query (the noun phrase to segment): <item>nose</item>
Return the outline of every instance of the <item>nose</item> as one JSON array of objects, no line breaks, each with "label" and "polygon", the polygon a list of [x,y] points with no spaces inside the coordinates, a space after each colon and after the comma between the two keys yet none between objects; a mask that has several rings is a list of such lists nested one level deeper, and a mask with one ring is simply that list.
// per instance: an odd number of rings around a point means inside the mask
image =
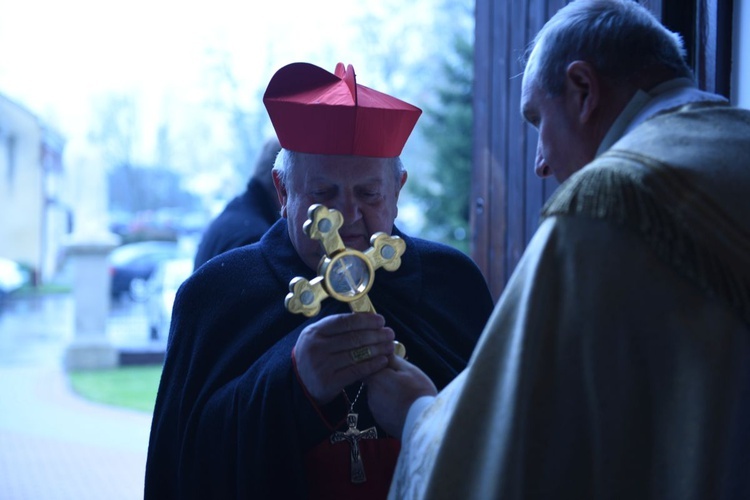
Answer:
[{"label": "nose", "polygon": [[350,225],[358,221],[362,215],[359,205],[355,196],[351,193],[346,193],[341,196],[335,208],[341,212],[344,218],[344,225]]},{"label": "nose", "polygon": [[553,174],[549,165],[546,161],[543,155],[541,146],[541,142],[537,142],[537,146],[535,162],[534,170],[536,175],[541,178],[545,178],[549,177]]}]

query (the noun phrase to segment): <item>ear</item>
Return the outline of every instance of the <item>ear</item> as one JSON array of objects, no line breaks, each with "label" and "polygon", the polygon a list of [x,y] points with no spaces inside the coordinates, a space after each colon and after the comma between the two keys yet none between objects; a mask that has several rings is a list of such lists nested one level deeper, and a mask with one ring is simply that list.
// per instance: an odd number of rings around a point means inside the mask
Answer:
[{"label": "ear", "polygon": [[399,193],[401,189],[402,189],[406,182],[408,177],[408,173],[404,170],[405,171],[401,172],[400,179],[400,183],[398,189]]},{"label": "ear", "polygon": [[288,195],[287,188],[281,180],[279,174],[275,169],[272,172],[273,183],[276,190],[278,200],[281,211],[281,216],[285,218],[287,214],[286,213],[286,207],[288,199]]},{"label": "ear", "polygon": [[581,123],[585,123],[589,121],[598,107],[602,96],[601,78],[598,72],[590,63],[581,60],[571,62],[566,69],[566,95]]},{"label": "ear", "polygon": [[395,198],[397,202],[399,197],[401,190],[406,182],[408,175],[406,171],[402,171],[400,175],[399,182],[395,194]]},{"label": "ear", "polygon": [[408,176],[407,172],[405,170],[400,174],[399,184],[396,190],[395,197],[396,206],[395,209],[395,217],[398,217],[398,211],[399,211],[397,202],[399,198],[400,192],[407,180]]}]

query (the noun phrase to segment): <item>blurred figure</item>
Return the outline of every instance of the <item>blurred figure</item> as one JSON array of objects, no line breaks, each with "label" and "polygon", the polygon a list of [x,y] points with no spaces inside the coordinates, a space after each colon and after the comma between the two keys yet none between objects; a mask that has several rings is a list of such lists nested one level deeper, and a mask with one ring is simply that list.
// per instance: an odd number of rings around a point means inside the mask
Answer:
[{"label": "blurred figure", "polygon": [[279,217],[280,206],[274,185],[271,172],[276,157],[281,147],[277,138],[271,138],[266,141],[257,160],[254,171],[248,182],[245,192],[231,200],[220,214],[212,222],[203,235],[195,256],[194,269],[198,268],[211,258],[228,250],[256,242]]}]

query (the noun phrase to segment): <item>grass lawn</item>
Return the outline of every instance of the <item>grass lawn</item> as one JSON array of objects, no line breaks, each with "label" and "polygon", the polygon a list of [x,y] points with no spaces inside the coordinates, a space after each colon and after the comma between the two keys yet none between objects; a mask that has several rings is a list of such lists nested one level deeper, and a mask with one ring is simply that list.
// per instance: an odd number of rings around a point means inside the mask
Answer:
[{"label": "grass lawn", "polygon": [[153,411],[159,380],[162,369],[162,365],[150,365],[148,366],[129,366],[105,370],[74,371],[69,373],[70,382],[74,391],[85,399],[108,405],[132,409],[149,413]]}]

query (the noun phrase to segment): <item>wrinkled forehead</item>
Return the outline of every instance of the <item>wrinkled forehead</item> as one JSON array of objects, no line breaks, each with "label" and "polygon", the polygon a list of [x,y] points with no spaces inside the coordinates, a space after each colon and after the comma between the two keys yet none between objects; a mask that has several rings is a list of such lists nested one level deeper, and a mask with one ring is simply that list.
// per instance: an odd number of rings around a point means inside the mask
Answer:
[{"label": "wrinkled forehead", "polygon": [[522,82],[522,88],[525,88],[528,84],[536,79],[538,75],[540,60],[540,53],[542,49],[543,41],[544,40],[540,39],[536,41],[534,46],[527,58],[523,73]]},{"label": "wrinkled forehead", "polygon": [[357,184],[379,182],[383,183],[391,181],[393,176],[393,162],[388,159],[356,156],[320,155],[304,154],[299,156],[294,168],[292,175],[303,182],[327,182],[333,184]]},{"label": "wrinkled forehead", "polygon": [[537,35],[533,42],[533,46],[527,58],[522,77],[521,100],[521,110],[523,114],[524,102],[530,100],[534,97],[548,96],[548,67],[551,62],[547,53],[547,47],[549,44],[550,26],[546,25]]}]

